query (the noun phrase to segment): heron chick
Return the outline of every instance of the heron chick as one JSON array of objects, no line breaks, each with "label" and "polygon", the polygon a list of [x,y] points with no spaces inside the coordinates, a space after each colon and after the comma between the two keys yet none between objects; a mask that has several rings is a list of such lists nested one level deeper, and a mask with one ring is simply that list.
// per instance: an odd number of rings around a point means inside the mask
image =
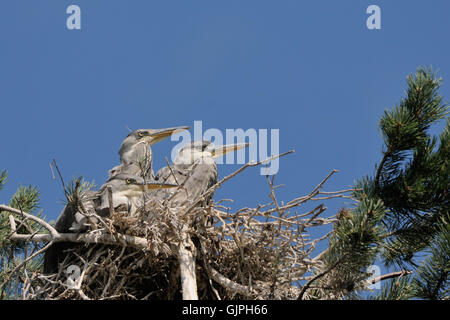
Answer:
[{"label": "heron chick", "polygon": [[[170,200],[170,206],[181,206],[186,205],[194,201],[212,186],[218,182],[218,171],[215,159],[220,157],[228,153],[247,147],[248,143],[221,145],[216,146],[213,142],[202,140],[192,142],[181,149],[174,160],[173,165],[164,167],[157,172],[155,179],[164,183],[177,184],[181,187],[168,190],[160,190],[153,194],[160,201]],[[212,194],[206,200],[208,203],[213,194]]]},{"label": "heron chick", "polygon": [[109,172],[110,177],[122,173],[137,175],[143,177],[145,176],[149,178],[153,178],[152,163],[152,153],[151,146],[160,141],[174,134],[190,128],[186,126],[181,126],[179,127],[175,127],[160,129],[139,129],[129,133],[122,143],[119,152],[120,160],[121,164],[111,169]]},{"label": "heron chick", "polygon": [[[63,233],[71,232],[76,233],[86,231],[90,222],[95,223],[99,221],[96,217],[89,214],[97,212],[100,217],[107,217],[110,211],[109,206],[108,186],[111,190],[113,207],[115,208],[123,204],[126,205],[130,214],[134,214],[138,207],[139,201],[145,192],[161,189],[177,187],[177,185],[152,181],[146,181],[141,177],[128,174],[119,174],[108,180],[98,191],[92,191],[89,195],[83,202],[84,208],[91,212],[82,213],[70,204],[66,205],[57,220],[55,226],[56,231]],[[44,274],[48,274],[57,272],[59,263],[64,260],[65,255],[63,251],[74,247],[74,243],[68,243],[63,242],[53,244],[44,254]]]},{"label": "heron chick", "polygon": [[126,204],[128,208],[128,212],[133,215],[137,208],[137,206],[145,193],[149,191],[155,191],[161,189],[165,189],[177,187],[177,184],[166,183],[162,183],[158,181],[151,180],[147,181],[141,177],[129,174],[125,174],[121,173],[116,175],[107,181],[99,190],[100,196],[100,203],[96,211],[102,216],[107,216],[109,212],[109,198],[107,189],[111,187],[113,208],[116,208],[122,204]]}]

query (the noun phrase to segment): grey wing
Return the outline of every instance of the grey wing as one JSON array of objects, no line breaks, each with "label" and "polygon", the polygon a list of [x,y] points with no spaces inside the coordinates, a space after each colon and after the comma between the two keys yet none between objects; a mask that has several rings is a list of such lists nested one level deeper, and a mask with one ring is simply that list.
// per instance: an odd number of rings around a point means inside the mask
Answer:
[{"label": "grey wing", "polygon": [[[193,200],[199,197],[211,187],[218,181],[218,175],[216,166],[212,166],[207,164],[199,164],[194,169],[192,174],[186,184],[186,188],[188,189],[190,199]],[[212,197],[214,193],[212,193],[206,198],[207,203]]]},{"label": "grey wing", "polygon": [[[64,233],[74,231],[82,231],[85,222],[84,215],[79,212],[70,204],[66,204],[58,218],[55,223],[55,229],[59,232]],[[94,212],[95,210],[98,194],[97,192],[91,191],[83,202],[83,206],[87,212]]]},{"label": "grey wing", "polygon": [[[44,252],[43,271],[43,275],[58,273],[60,263],[62,263],[66,257],[65,250],[76,247],[75,243],[67,242],[58,242],[53,244]],[[55,228],[58,232],[63,233],[67,233],[73,231],[73,226],[77,224],[75,216],[76,214],[72,207],[68,203],[63,209],[55,224]]]},{"label": "grey wing", "polygon": [[172,183],[172,181],[175,182],[175,180],[172,174],[172,172],[174,169],[173,167],[172,170],[168,167],[166,167],[168,166],[164,167],[159,170],[158,171],[155,176],[155,180],[165,183]]},{"label": "grey wing", "polygon": [[75,211],[71,205],[67,204],[63,209],[59,217],[58,218],[55,223],[55,229],[59,232],[63,233],[68,232],[70,228],[75,221]]},{"label": "grey wing", "polygon": [[[66,204],[55,223],[55,229],[60,233],[80,232],[86,229],[85,223],[86,221],[85,216],[75,210],[72,205]],[[63,261],[65,257],[64,251],[75,246],[73,243],[67,242],[59,242],[54,244],[45,251],[44,256],[44,263],[43,274],[50,274],[58,272],[59,263]],[[87,211],[94,210],[97,199],[98,193],[92,190],[83,204]]]},{"label": "grey wing", "polygon": [[[187,171],[182,175],[177,175],[181,181],[177,181],[181,184],[186,180],[183,187],[177,190],[177,194],[173,198],[171,202],[172,205],[184,205],[192,202],[198,200],[199,197],[212,186],[216,183],[218,179],[217,170],[215,166],[207,165],[203,164],[199,164],[192,167],[191,171]],[[206,198],[206,202],[208,203],[212,197],[212,194]]]},{"label": "grey wing", "polygon": [[[181,178],[175,178],[173,174],[174,173],[178,173],[177,176],[179,176],[178,170],[176,170],[173,166],[172,170],[168,167],[167,166],[162,168],[156,173],[155,177],[155,181],[157,181],[163,183],[168,183],[177,184],[177,182],[181,184],[180,179]],[[163,201],[171,197],[171,194],[172,196],[175,191],[176,193],[177,188],[174,188],[170,189],[163,189],[153,192],[153,197],[154,199],[158,199],[159,201]]]},{"label": "grey wing", "polygon": [[[60,242],[52,244],[44,253],[43,274],[50,274],[57,273],[59,265],[64,259],[64,250],[72,247],[73,243]],[[71,232],[69,230],[75,221],[75,213],[72,207],[68,203],[63,209],[55,224],[55,228],[58,232],[62,233]]]},{"label": "grey wing", "polygon": [[[143,176],[143,172],[141,168],[137,164],[133,163],[129,164],[123,164],[116,166],[110,170],[109,171],[109,179],[111,179],[117,175],[122,174],[127,174],[144,177]],[[146,178],[152,179],[154,175],[153,171],[150,167],[145,170],[149,170],[145,173]]]}]

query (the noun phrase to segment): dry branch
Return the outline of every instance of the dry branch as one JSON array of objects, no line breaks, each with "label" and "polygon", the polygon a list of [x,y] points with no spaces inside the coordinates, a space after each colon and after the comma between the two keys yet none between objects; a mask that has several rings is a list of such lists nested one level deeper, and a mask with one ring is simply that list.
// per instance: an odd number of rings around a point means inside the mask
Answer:
[{"label": "dry branch", "polygon": [[406,270],[401,270],[401,271],[389,273],[389,274],[382,275],[378,277],[374,278],[370,280],[370,284],[374,284],[381,281],[394,278],[401,277],[412,273],[412,271]]},{"label": "dry branch", "polygon": [[[27,299],[171,299],[175,298],[192,299],[226,299],[241,298],[264,299],[289,299],[302,298],[309,286],[300,287],[294,283],[304,278],[305,273],[321,267],[323,263],[310,257],[318,242],[328,239],[330,232],[316,239],[310,239],[307,230],[336,222],[336,216],[322,217],[327,208],[322,204],[307,208],[300,212],[296,210],[314,201],[335,198],[348,198],[353,189],[330,192],[322,191],[323,186],[337,170],[333,170],[307,195],[285,202],[277,201],[274,179],[267,179],[270,187],[270,202],[251,208],[243,208],[233,213],[221,202],[205,204],[203,200],[223,184],[247,168],[261,164],[267,160],[246,164],[221,180],[185,207],[172,208],[153,200],[146,202],[136,216],[130,217],[125,210],[111,210],[109,218],[95,217],[101,223],[89,226],[88,233],[58,233],[50,224],[35,216],[1,204],[0,211],[6,211],[37,223],[46,229],[49,233],[31,234],[18,234],[15,220],[10,216],[11,240],[20,241],[59,243],[73,243],[59,269],[59,273],[52,275],[34,275],[26,281]],[[72,265],[84,265],[75,287],[67,285],[67,267]],[[276,156],[281,157],[294,151],[290,151]]]}]

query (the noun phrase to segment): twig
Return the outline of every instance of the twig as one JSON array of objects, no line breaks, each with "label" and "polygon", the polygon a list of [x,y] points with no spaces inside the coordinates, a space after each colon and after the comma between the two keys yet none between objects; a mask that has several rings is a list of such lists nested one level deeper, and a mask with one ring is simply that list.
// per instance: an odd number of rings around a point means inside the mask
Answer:
[{"label": "twig", "polygon": [[218,188],[224,183],[232,178],[249,167],[253,167],[274,159],[279,158],[284,156],[296,152],[293,150],[291,150],[268,158],[257,162],[249,162],[245,164],[237,170],[222,179],[208,189],[195,200],[193,202],[189,208],[181,215],[184,216],[197,206],[198,203],[206,199],[207,195],[208,196]]},{"label": "twig", "polygon": [[329,273],[331,271],[340,263],[341,259],[340,259],[337,261],[327,269],[324,271],[318,274],[308,281],[303,287],[297,299],[298,300],[302,300],[305,293],[310,287],[311,286],[313,282]]},{"label": "twig", "polygon": [[178,245],[178,257],[179,261],[182,291],[183,300],[198,300],[197,287],[196,273],[195,254],[195,246],[192,242],[185,228],[182,232],[182,238]]},{"label": "twig", "polygon": [[55,165],[55,167],[60,178],[60,180],[62,184],[64,192],[68,200],[69,200],[69,194],[67,190],[65,185],[64,180],[57,164],[55,159],[52,160],[54,167]]},{"label": "twig", "polygon": [[59,233],[52,226],[43,220],[33,215],[24,212],[18,209],[7,206],[3,204],[0,204],[0,210],[6,211],[17,214],[23,216],[28,219],[35,221],[49,231],[52,236],[55,236]]},{"label": "twig", "polygon": [[256,296],[257,292],[253,289],[247,286],[242,285],[235,282],[229,279],[221,274],[215,269],[211,267],[210,269],[211,273],[211,278],[219,284],[224,288],[247,297]]},{"label": "twig", "polygon": [[401,270],[403,271],[394,272],[377,277],[370,280],[370,283],[373,284],[388,279],[400,277],[407,275],[412,273],[412,271],[406,270]]}]

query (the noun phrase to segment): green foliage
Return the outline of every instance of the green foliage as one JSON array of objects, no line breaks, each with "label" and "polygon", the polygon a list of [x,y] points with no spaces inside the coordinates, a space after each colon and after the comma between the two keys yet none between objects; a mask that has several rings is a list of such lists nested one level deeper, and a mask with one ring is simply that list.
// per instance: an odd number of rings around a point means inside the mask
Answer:
[{"label": "green foliage", "polygon": [[377,199],[381,199],[388,210],[383,221],[391,232],[390,236],[386,239],[387,247],[385,253],[385,259],[388,264],[402,264],[406,262],[413,263],[414,255],[428,246],[433,238],[437,221],[449,211],[449,202],[448,187],[450,183],[450,121],[447,117],[446,126],[439,139],[430,135],[428,131],[435,122],[445,118],[448,113],[448,106],[442,103],[442,98],[438,92],[442,82],[431,69],[419,68],[415,74],[407,76],[407,84],[406,97],[402,99],[400,105],[395,107],[390,111],[386,111],[380,122],[380,127],[385,144],[382,160],[378,167],[374,179],[366,178],[367,188],[371,190],[371,196]]},{"label": "green foliage", "polygon": [[388,280],[382,285],[381,290],[377,295],[373,296],[369,296],[368,299],[375,300],[406,300],[410,299],[414,297],[413,285],[411,283],[411,276],[403,276],[401,277]]},{"label": "green foliage", "polygon": [[390,111],[386,111],[380,122],[380,126],[386,146],[386,153],[391,156],[402,151],[412,149],[428,140],[427,131],[432,123],[436,121],[444,118],[447,113],[447,106],[442,104],[442,97],[437,93],[442,83],[442,79],[436,77],[432,70],[427,68],[419,68],[415,75],[410,74],[407,78],[407,84],[406,97],[402,99],[400,105],[395,107]]},{"label": "green foliage", "polygon": [[[385,213],[379,222],[385,229],[377,240],[383,253],[384,262],[389,265],[418,267],[414,258],[419,254],[429,253],[413,275],[389,280],[383,287],[380,294],[370,299],[408,299],[413,297],[425,299],[439,299],[448,298],[448,278],[450,255],[450,229],[449,196],[448,192],[450,184],[450,120],[447,116],[448,106],[442,103],[442,97],[438,94],[442,81],[430,68],[419,68],[416,73],[408,76],[406,95],[396,107],[385,112],[380,121],[380,129],[385,144],[381,162],[376,168],[376,176],[363,178],[357,185],[362,191],[357,196],[358,200],[365,196],[375,203],[380,202],[385,206]],[[446,117],[445,128],[439,137],[430,136],[429,130],[432,125]]]},{"label": "green foliage", "polygon": [[10,202],[9,201],[9,206],[19,209],[25,212],[32,212],[36,210],[39,206],[39,191],[36,187],[32,186],[19,186],[19,187],[13,196]]},{"label": "green foliage", "polygon": [[[373,178],[368,176],[361,179],[354,184],[357,190],[353,195],[358,201],[358,205],[353,208],[342,209],[339,213],[337,222],[327,250],[321,259],[325,265],[315,273],[321,278],[313,283],[318,289],[309,291],[310,298],[355,298],[357,290],[364,289],[364,281],[370,276],[366,271],[382,253],[386,264],[396,264],[413,263],[414,256],[428,247],[436,234],[436,224],[442,217],[446,217],[443,222],[448,223],[449,202],[448,192],[450,172],[448,162],[450,158],[450,122],[448,118],[446,126],[439,139],[430,135],[428,131],[435,122],[445,118],[449,107],[442,103],[442,98],[438,92],[442,82],[430,68],[419,68],[416,73],[408,76],[406,95],[397,106],[390,110],[385,111],[380,121],[380,130],[385,144],[382,159]],[[444,287],[443,272],[449,271],[444,262],[449,260],[440,241],[439,250],[434,250],[431,258],[427,260],[420,270],[418,279],[427,278],[420,282],[404,276],[388,282],[376,299],[407,299],[415,296],[426,297],[425,288],[435,288],[437,282]],[[414,288],[423,288],[416,292]]]},{"label": "green foliage", "polygon": [[[345,208],[340,210],[338,217],[339,221],[335,225],[334,234],[330,237],[329,247],[323,259],[325,265],[325,269],[330,270],[329,275],[321,280],[321,287],[328,291],[328,296],[335,297],[351,296],[352,292],[357,288],[359,283],[370,276],[366,271],[369,266],[373,264],[379,250],[379,245],[380,237],[384,230],[380,222],[383,218],[385,213],[385,208],[381,200],[377,200],[369,199],[363,191],[357,191],[354,195],[359,201],[358,205],[352,209]],[[317,299],[324,297],[316,290]]]},{"label": "green foliage", "polygon": [[[9,206],[16,208],[25,212],[34,212],[39,206],[39,190],[33,186],[19,186],[17,190],[9,202]],[[27,244],[23,242],[21,243],[11,242],[9,238],[10,232],[9,218],[10,213],[2,213],[0,216],[0,253],[11,252],[18,253],[23,250],[24,250]],[[31,221],[18,226],[17,232],[21,233],[29,233],[40,227],[35,223]],[[19,216],[15,215],[13,216],[17,217]]]},{"label": "green foliage", "polygon": [[16,300],[22,298],[22,291],[24,284],[24,280],[26,275],[30,276],[34,273],[38,272],[42,272],[43,257],[39,256],[27,262],[26,266],[17,270],[13,276],[9,278],[9,273],[13,270],[14,266],[18,265],[23,262],[23,258],[19,256],[14,256],[11,260],[3,259],[3,256],[0,262],[0,284],[7,280],[5,284],[0,289],[0,300]]},{"label": "green foliage", "polygon": [[85,180],[82,176],[77,178],[73,178],[69,183],[66,188],[66,203],[76,206],[78,204],[91,199],[95,197],[92,191],[96,186],[94,182],[90,182]]},{"label": "green foliage", "polygon": [[345,255],[351,257],[355,256],[355,261],[362,265],[366,265],[373,257],[377,250],[377,245],[382,228],[379,223],[383,217],[385,209],[381,201],[373,201],[364,196],[360,201],[358,206],[351,211],[347,217],[343,217],[336,225],[335,230],[335,236],[331,242],[330,253],[335,252],[335,257]]},{"label": "green foliage", "polygon": [[[11,231],[10,230],[9,217],[12,213],[6,212],[0,212],[0,299],[14,299],[19,298],[25,273],[31,274],[41,269],[42,265],[42,257],[39,256],[31,260],[22,268],[12,276],[10,276],[12,270],[34,251],[39,249],[43,246],[24,242],[14,242],[10,240]],[[36,187],[30,186],[19,186],[17,190],[9,202],[9,206],[16,208],[25,212],[34,212],[39,206],[39,191]],[[40,230],[40,226],[31,221],[18,224],[16,229],[20,233],[31,233]],[[5,170],[0,173],[0,190],[4,186],[7,174]],[[12,214],[17,220],[22,220],[20,216]]]},{"label": "green foliage", "polygon": [[382,255],[387,266],[393,264],[400,266],[407,264],[414,266],[414,256],[430,247],[430,257],[424,260],[417,272],[417,277],[406,276],[388,281],[383,287],[380,294],[370,299],[408,299],[414,297],[430,299],[440,299],[448,296],[449,230],[449,199],[448,190],[450,183],[450,120],[448,116],[445,128],[438,138],[430,135],[429,130],[434,123],[445,118],[448,113],[448,106],[442,103],[442,98],[438,92],[442,82],[430,68],[419,68],[416,73],[408,76],[406,95],[397,106],[390,110],[385,111],[380,121],[380,128],[384,143],[383,156],[374,177],[367,176],[354,183],[357,190],[353,195],[359,202],[355,208],[341,210],[327,253],[324,258],[325,265],[324,270],[334,269],[321,281],[323,288],[333,289],[351,299],[355,297],[358,285],[369,276],[365,272],[366,268]]},{"label": "green foliage", "polygon": [[0,173],[0,191],[1,191],[6,183],[7,178],[7,174],[6,170],[2,170]]},{"label": "green foliage", "polygon": [[426,258],[418,269],[418,274],[413,283],[415,287],[415,296],[419,298],[435,300],[440,299],[448,299],[450,296],[449,287],[450,261],[450,224],[443,222],[438,227],[438,231],[430,247],[430,256]]}]

